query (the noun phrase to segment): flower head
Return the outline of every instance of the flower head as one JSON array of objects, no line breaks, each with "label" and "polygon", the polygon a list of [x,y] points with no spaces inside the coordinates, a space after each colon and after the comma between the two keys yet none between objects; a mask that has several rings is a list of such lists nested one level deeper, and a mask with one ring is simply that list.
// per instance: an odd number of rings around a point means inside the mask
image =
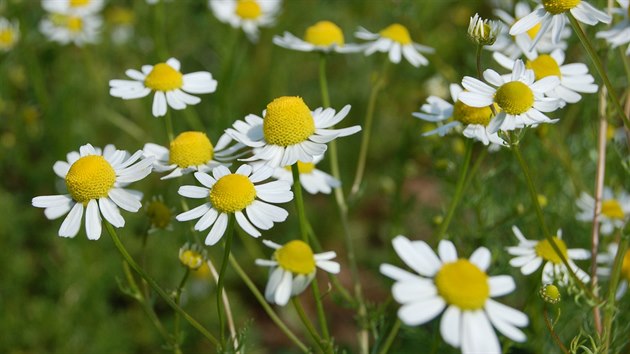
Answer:
[{"label": "flower head", "polygon": [[282,167],[294,164],[298,161],[307,162],[312,162],[314,157],[323,154],[327,148],[325,144],[336,138],[351,135],[361,130],[360,126],[355,126],[339,129],[328,129],[344,119],[350,110],[350,106],[346,105],[342,110],[337,113],[331,108],[324,109],[320,107],[312,112],[300,97],[284,96],[275,99],[267,105],[267,109],[263,113],[263,118],[252,114],[245,117],[245,121],[238,121],[233,124],[233,128],[226,129],[226,133],[239,142],[254,149],[254,155],[242,161],[264,161],[271,167]]},{"label": "flower head", "polygon": [[152,112],[155,117],[165,116],[168,106],[176,110],[185,109],[187,105],[196,105],[202,100],[190,94],[203,94],[215,92],[217,85],[217,81],[213,79],[211,73],[204,71],[195,72],[183,75],[180,71],[180,62],[174,58],[170,58],[164,63],[159,63],[155,65],[143,65],[141,71],[130,69],[124,73],[134,80],[110,80],[110,95],[124,99],[132,99],[144,97],[155,91],[152,107]]},{"label": "flower head", "polygon": [[551,284],[544,284],[541,288],[539,292],[540,295],[543,300],[548,303],[552,304],[556,304],[560,302],[561,300],[561,295],[559,290],[555,285]]},{"label": "flower head", "polygon": [[352,53],[361,50],[361,46],[354,44],[345,43],[343,32],[336,24],[330,21],[320,21],[307,28],[303,40],[288,32],[284,32],[283,36],[274,36],[273,43],[277,45],[288,49],[306,52],[318,51],[326,53],[330,52],[345,53]]},{"label": "flower head", "polygon": [[79,152],[72,152],[67,155],[67,161],[57,161],[52,168],[58,176],[64,179],[68,194],[36,197],[32,199],[32,205],[40,208],[45,208],[45,214],[48,219],[56,219],[68,213],[59,230],[59,236],[66,237],[74,237],[79,231],[83,215],[85,211],[85,226],[88,239],[95,240],[99,238],[102,230],[101,215],[115,227],[121,228],[126,223],[119,211],[118,207],[131,212],[137,212],[141,207],[140,201],[142,193],[125,189],[126,185],[146,177],[151,171],[152,159],[142,159],[142,150],[130,155],[125,151],[115,149],[111,144],[102,151],[89,144],[81,146]]},{"label": "flower head", "polygon": [[[620,21],[608,30],[598,32],[596,35],[597,38],[605,39],[611,46],[613,48],[630,43],[630,0],[617,0],[617,2],[620,6],[620,8],[611,8],[610,11],[613,14],[622,15],[622,20]],[[630,56],[630,45],[628,45],[625,54]]]},{"label": "flower head", "polygon": [[477,14],[470,19],[468,30],[468,35],[471,40],[475,43],[479,45],[485,46],[494,44],[496,40],[499,33],[499,25],[497,22],[483,19]]},{"label": "flower head", "polygon": [[162,229],[172,230],[173,209],[166,204],[162,196],[155,196],[145,205],[145,211],[150,223],[149,234],[157,230],[164,230]]},{"label": "flower head", "polygon": [[50,40],[65,45],[71,43],[81,47],[85,44],[92,44],[98,42],[102,24],[102,20],[100,16],[96,14],[86,14],[82,15],[72,12],[66,13],[50,13],[40,22],[39,27],[40,31]]},{"label": "flower head", "polygon": [[516,288],[512,277],[506,275],[489,276],[486,272],[490,264],[491,254],[487,248],[481,247],[474,251],[469,259],[459,258],[453,242],[442,240],[438,246],[438,255],[423,241],[411,241],[403,236],[398,236],[393,239],[392,243],[397,254],[415,273],[410,272],[389,264],[381,264],[380,269],[381,273],[395,281],[392,291],[394,299],[403,305],[398,312],[399,317],[406,325],[422,325],[433,319],[444,311],[440,324],[440,332],[445,342],[457,348],[461,347],[463,353],[501,353],[500,344],[493,327],[514,341],[521,342],[525,341],[525,335],[518,327],[528,326],[528,317],[521,312],[504,305],[492,299],[512,292]]},{"label": "flower head", "polygon": [[265,291],[265,298],[270,302],[282,306],[286,305],[291,296],[297,295],[304,291],[315,276],[317,267],[330,273],[337,274],[340,270],[340,264],[330,259],[336,258],[336,253],[332,251],[316,254],[315,255],[308,244],[300,240],[294,240],[282,245],[280,245],[268,240],[262,240],[265,245],[275,250],[271,260],[261,259],[256,259],[256,264],[262,266],[270,267],[270,276]]},{"label": "flower head", "polygon": [[401,61],[401,57],[403,57],[416,68],[422,65],[428,65],[428,60],[420,53],[434,53],[434,49],[430,47],[413,42],[407,28],[399,23],[394,23],[377,33],[373,33],[360,26],[355,35],[356,37],[370,42],[363,46],[365,55],[370,55],[376,52],[387,52],[389,56],[390,61],[397,64]]},{"label": "flower head", "polygon": [[[630,194],[622,190],[616,195],[611,188],[605,187],[602,194],[601,207],[601,211],[598,216],[598,220],[600,224],[600,230],[602,234],[607,235],[612,234],[614,230],[623,228],[630,216]],[[593,197],[583,191],[576,203],[579,209],[576,218],[581,221],[592,222],[594,217],[595,201]]]},{"label": "flower head", "polygon": [[[598,254],[597,261],[601,266],[597,268],[598,275],[608,278],[614,265],[615,260],[619,251],[619,244],[615,243],[612,243],[607,246],[606,253]],[[625,294],[628,288],[628,284],[630,283],[630,250],[626,249],[625,253],[622,255],[620,277],[617,290],[616,288],[616,298],[619,299]]]},{"label": "flower head", "polygon": [[276,17],[280,10],[282,2],[281,0],[209,0],[209,5],[212,11],[219,21],[230,24],[234,28],[241,28],[252,42],[258,41],[258,27],[268,27],[274,24]]},{"label": "flower head", "polygon": [[105,0],[42,0],[42,6],[47,12],[61,14],[71,14],[81,16],[94,14],[102,10],[105,4]]},{"label": "flower head", "polygon": [[[527,240],[517,226],[513,226],[512,231],[520,243],[516,246],[506,248],[509,254],[515,256],[509,263],[514,267],[519,267],[523,275],[529,275],[539,269],[541,265],[545,262],[542,273],[542,284],[551,284],[557,281],[560,285],[564,285],[568,284],[569,278],[569,273],[561,258],[553,248],[549,240],[545,239],[538,241]],[[590,279],[589,275],[576,265],[572,260],[582,260],[590,258],[590,254],[587,250],[581,249],[569,249],[562,238],[562,231],[558,230],[557,235],[553,237],[554,243],[557,245],[563,256],[568,262],[572,270],[582,282],[586,282]]]},{"label": "flower head", "polygon": [[14,47],[19,40],[20,36],[19,25],[17,20],[10,22],[8,19],[0,17],[0,51],[8,51]]},{"label": "flower head", "polygon": [[192,245],[188,242],[179,249],[179,259],[181,264],[191,270],[196,270],[200,268],[204,263],[207,257],[207,252],[198,245],[196,244]]},{"label": "flower head", "polygon": [[205,241],[205,245],[214,245],[220,240],[227,228],[229,215],[233,213],[238,224],[245,232],[254,237],[258,237],[262,234],[257,229],[267,230],[271,228],[275,222],[283,222],[289,214],[285,210],[269,203],[284,203],[289,201],[294,197],[289,185],[286,181],[261,182],[269,178],[274,171],[270,168],[263,166],[254,171],[250,165],[241,165],[234,174],[226,166],[219,166],[214,168],[211,176],[203,172],[195,172],[194,176],[201,183],[203,187],[187,185],[179,188],[179,194],[185,197],[199,199],[206,199],[207,202],[190,210],[176,216],[177,221],[184,221],[199,219],[193,228],[198,231],[202,231],[212,227]]},{"label": "flower head", "polygon": [[[323,159],[323,155],[319,155],[314,157],[312,162],[306,162],[298,161],[297,163],[300,176],[300,181],[301,185],[308,193],[313,194],[322,193],[327,194],[331,193],[332,189],[340,186],[341,182],[329,174],[318,169],[316,165]],[[290,166],[283,167],[278,167],[274,169],[273,177],[279,180],[285,180],[292,184],[293,180],[292,172]]]}]

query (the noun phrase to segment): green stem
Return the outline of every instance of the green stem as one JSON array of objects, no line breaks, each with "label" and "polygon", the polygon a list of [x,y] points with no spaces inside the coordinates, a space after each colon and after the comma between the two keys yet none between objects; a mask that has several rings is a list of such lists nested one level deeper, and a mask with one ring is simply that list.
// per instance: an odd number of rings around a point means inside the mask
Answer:
[{"label": "green stem", "polygon": [[313,293],[313,297],[315,298],[316,309],[317,311],[318,319],[323,337],[327,347],[331,349],[332,345],[331,344],[330,333],[328,329],[327,321],[324,309],[318,284],[316,278],[312,281],[311,285]]},{"label": "green stem", "polygon": [[173,126],[170,109],[167,106],[167,111],[165,116],[164,119],[166,132],[167,134],[168,142],[170,145],[170,142],[174,140],[174,133]]},{"label": "green stem", "polygon": [[304,242],[308,243],[308,222],[306,217],[304,204],[303,197],[302,187],[300,181],[298,164],[297,162],[291,166],[293,181],[293,188],[295,196],[296,207],[298,214],[300,229],[301,238]]},{"label": "green stem", "polygon": [[389,353],[389,350],[393,342],[396,337],[401,326],[401,321],[397,317],[396,321],[392,327],[386,339],[379,352],[379,354],[385,354]]},{"label": "green stem", "polygon": [[477,45],[476,48],[476,64],[477,74],[479,79],[482,80],[483,76],[482,77],[481,62],[481,55],[483,46],[481,45]]},{"label": "green stem", "polygon": [[567,259],[556,243],[554,239],[550,233],[545,221],[543,213],[538,198],[538,194],[532,179],[526,162],[522,156],[518,143],[510,143],[510,147],[514,153],[522,170],[535,211],[538,220],[543,232],[544,236],[547,240],[558,257],[560,258],[568,273],[573,279],[577,286],[579,286],[589,298],[597,303],[601,303],[601,301],[577,276],[569,264]]},{"label": "green stem", "polygon": [[135,262],[122,243],[115,230],[111,224],[104,220],[103,222],[117,249],[128,264],[151,286],[166,303],[176,311],[209,341],[215,346],[219,346],[220,342],[198,322],[177,304],[173,301],[169,295],[159,286],[155,280],[151,277]]},{"label": "green stem", "polygon": [[466,150],[464,159],[464,163],[461,169],[460,174],[456,186],[455,193],[451,202],[445,218],[441,224],[439,229],[436,235],[436,240],[441,240],[446,234],[446,232],[454,215],[455,211],[461,200],[463,193],[467,175],[471,160],[473,147],[473,140],[467,138],[466,146]]},{"label": "green stem", "polygon": [[234,225],[234,215],[230,214],[228,217],[228,224],[225,235],[226,239],[224,249],[224,254],[219,272],[217,284],[217,295],[216,300],[217,308],[217,312],[220,329],[220,338],[222,343],[225,343],[224,339],[225,337],[225,325],[223,317],[224,308],[223,307],[222,296],[224,284],[225,273],[230,255]]},{"label": "green stem", "polygon": [[322,53],[320,56],[319,65],[319,78],[320,86],[322,101],[324,108],[327,108],[331,106],[328,88],[326,73],[326,54]]},{"label": "green stem", "polygon": [[291,301],[300,319],[304,325],[312,339],[314,343],[324,351],[325,347],[322,339],[313,325],[306,314],[298,298],[299,297],[292,297]]},{"label": "green stem", "polygon": [[617,112],[622,119],[627,129],[630,129],[630,121],[624,112],[616,92],[604,68],[600,59],[585,33],[573,15],[567,12],[568,17],[573,28],[592,61],[595,66],[596,70],[606,86],[609,95]]},{"label": "green stem", "polygon": [[605,308],[604,319],[603,338],[604,336],[604,349],[603,353],[607,354],[610,350],[610,343],[612,338],[613,322],[616,310],[616,294],[622,269],[622,266],[626,252],[628,248],[628,238],[624,237],[619,244],[613,265],[607,297],[607,303]]},{"label": "green stem", "polygon": [[230,255],[229,259],[232,267],[244,282],[249,289],[271,319],[278,327],[299,349],[305,353],[309,353],[309,348],[297,338],[297,337],[282,321],[267,302],[264,297],[247,274],[240,266],[234,257]]},{"label": "green stem", "polygon": [[[178,313],[176,313],[174,323],[174,349],[175,353],[181,353],[179,332],[180,334],[180,317]],[[188,279],[191,270],[187,267],[185,267],[185,272],[176,290],[175,297],[175,301],[179,306],[182,291]]]},{"label": "green stem", "polygon": [[543,310],[543,315],[545,324],[552,338],[557,345],[562,351],[565,354],[569,354],[569,352],[562,342],[557,334],[554,329],[549,319],[547,310],[547,306],[545,303]]}]

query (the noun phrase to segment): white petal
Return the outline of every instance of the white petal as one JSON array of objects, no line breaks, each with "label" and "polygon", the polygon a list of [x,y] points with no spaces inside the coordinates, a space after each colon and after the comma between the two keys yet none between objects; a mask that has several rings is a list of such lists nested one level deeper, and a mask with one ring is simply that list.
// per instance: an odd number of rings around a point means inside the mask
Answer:
[{"label": "white petal", "polygon": [[99,208],[104,218],[111,224],[115,227],[119,228],[125,226],[125,221],[119,211],[118,207],[107,197],[99,198]]},{"label": "white petal", "polygon": [[152,114],[156,117],[160,117],[165,115],[167,110],[167,106],[165,94],[161,91],[157,91],[154,96],[154,98],[152,108]]},{"label": "white petal", "polygon": [[462,354],[475,354],[480,353],[497,354],[501,353],[499,341],[486,315],[483,311],[480,310],[476,311],[463,311],[462,320],[463,335],[462,336]]},{"label": "white petal", "polygon": [[484,272],[488,269],[491,259],[491,253],[487,248],[483,247],[478,247],[473,253],[470,257],[469,261],[474,264],[478,267]]},{"label": "white petal", "polygon": [[277,305],[283,306],[287,304],[290,298],[292,290],[292,275],[289,271],[284,271],[281,279],[275,292],[274,301]]},{"label": "white petal", "polygon": [[431,320],[441,313],[446,305],[445,301],[439,297],[435,297],[425,300],[403,305],[398,311],[398,315],[402,322],[407,325],[414,326],[423,324]]},{"label": "white petal", "polygon": [[179,221],[187,221],[199,218],[201,217],[210,210],[210,203],[206,203],[187,211],[180,214],[175,217]]},{"label": "white petal", "polygon": [[79,231],[81,224],[81,219],[83,215],[83,205],[80,203],[76,203],[67,216],[60,227],[59,232],[59,236],[64,237],[74,237]]},{"label": "white petal", "polygon": [[440,323],[440,332],[445,342],[456,348],[459,348],[461,344],[461,334],[462,330],[461,325],[461,312],[458,307],[454,306],[449,306],[446,310],[442,316]]},{"label": "white petal", "polygon": [[512,277],[508,275],[500,275],[498,276],[493,276],[488,279],[488,283],[490,288],[490,296],[495,297],[502,296],[511,293],[516,287],[515,283]]},{"label": "white petal", "polygon": [[88,239],[92,240],[96,240],[100,238],[102,229],[101,218],[99,211],[98,201],[93,199],[89,201],[86,210],[86,216],[85,220],[86,232]]},{"label": "white petal", "polygon": [[451,241],[445,240],[441,240],[438,246],[438,253],[443,263],[453,262],[457,261],[457,253],[456,249],[454,245]]},{"label": "white petal", "polygon": [[236,221],[237,221],[239,225],[245,232],[254,237],[259,237],[261,234],[247,219],[244,214],[240,211],[236,211],[238,212],[235,212]]},{"label": "white petal", "polygon": [[186,186],[181,186],[178,191],[178,194],[185,197],[189,198],[193,198],[197,199],[206,198],[209,196],[209,192],[208,188],[204,187],[189,185],[184,185]]},{"label": "white petal", "polygon": [[137,212],[142,206],[139,200],[132,194],[125,190],[121,188],[114,188],[109,191],[108,195],[111,200],[118,206],[123,209],[132,212]]},{"label": "white petal", "polygon": [[211,246],[217,243],[221,238],[225,232],[227,227],[228,221],[228,214],[224,213],[221,213],[215,222],[211,230],[207,236],[205,240],[205,245]]}]

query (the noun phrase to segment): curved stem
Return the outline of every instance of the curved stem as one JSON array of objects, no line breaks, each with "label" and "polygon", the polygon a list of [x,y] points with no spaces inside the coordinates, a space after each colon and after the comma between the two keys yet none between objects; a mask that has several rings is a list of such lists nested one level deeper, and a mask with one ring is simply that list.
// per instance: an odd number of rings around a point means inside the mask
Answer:
[{"label": "curved stem", "polygon": [[617,112],[622,119],[627,129],[630,129],[630,120],[625,114],[615,90],[604,68],[600,59],[588,38],[577,21],[571,13],[567,12],[568,17],[573,28],[592,61],[597,71],[608,91],[610,97]]},{"label": "curved stem", "polygon": [[240,266],[234,257],[230,254],[229,260],[232,267],[244,282],[249,289],[271,319],[278,327],[302,352],[307,353],[309,352],[309,348],[297,338],[297,337],[282,321],[267,302],[256,286],[246,273]]},{"label": "curved stem", "polygon": [[154,279],[147,274],[133,259],[120,240],[113,226],[108,221],[102,220],[117,249],[128,264],[151,286],[166,303],[176,311],[208,340],[215,346],[219,346],[219,341],[211,334],[198,322],[177,304],[172,299],[157,283]]},{"label": "curved stem", "polygon": [[217,297],[216,295],[217,312],[220,329],[220,338],[222,343],[225,343],[224,339],[225,331],[225,324],[223,319],[223,315],[224,309],[223,307],[222,296],[224,284],[225,272],[226,271],[231,249],[232,240],[234,225],[234,215],[229,213],[228,221],[228,225],[226,231],[226,240],[224,248],[224,254],[219,272],[217,284]]},{"label": "curved stem", "polygon": [[[175,316],[174,327],[174,353],[181,353],[179,338],[180,328],[180,318],[179,313],[176,312]],[[175,295],[175,303],[180,304],[180,299],[183,287],[188,279],[191,270],[187,267],[185,267],[185,272],[176,290]]]},{"label": "curved stem", "polygon": [[324,351],[325,347],[322,341],[322,339],[317,332],[317,331],[309,319],[304,310],[298,298],[292,296],[291,301],[300,319],[304,325],[312,339],[314,343]]},{"label": "curved stem", "polygon": [[330,348],[332,347],[331,343],[330,334],[328,328],[327,321],[324,309],[318,284],[316,278],[312,280],[311,286],[313,291],[313,295],[315,299],[315,302],[317,311],[318,319],[323,337],[327,347]]},{"label": "curved stem", "polygon": [[466,143],[466,150],[464,159],[464,163],[461,169],[460,174],[456,186],[455,193],[451,202],[445,218],[441,224],[440,228],[435,236],[437,240],[441,240],[446,234],[446,232],[454,215],[456,209],[460,202],[462,197],[467,175],[471,160],[472,154],[473,141],[469,138]]},{"label": "curved stem", "polygon": [[547,306],[548,305],[544,305],[543,312],[544,321],[547,328],[554,341],[562,351],[565,354],[569,354],[569,352],[562,342],[553,328],[553,327],[548,317]]},{"label": "curved stem", "polygon": [[[231,308],[227,294],[224,289],[222,292],[222,298],[225,310],[227,323],[229,328],[230,334],[233,340],[234,348],[239,348],[239,344],[232,314]],[[215,281],[218,282],[219,275],[216,269],[211,261],[207,258],[206,262]]]},{"label": "curved stem", "polygon": [[379,352],[379,354],[387,354],[389,351],[389,349],[393,343],[394,339],[395,339],[401,326],[401,321],[397,317],[396,321],[392,327],[386,339]]}]

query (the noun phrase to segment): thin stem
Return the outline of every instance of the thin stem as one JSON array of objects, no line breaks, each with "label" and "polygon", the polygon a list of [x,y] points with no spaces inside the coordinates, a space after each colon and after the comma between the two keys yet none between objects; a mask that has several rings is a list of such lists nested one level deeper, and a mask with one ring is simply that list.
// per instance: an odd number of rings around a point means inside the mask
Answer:
[{"label": "thin stem", "polygon": [[[231,337],[233,338],[234,348],[238,348],[239,344],[237,336],[233,318],[231,308],[227,294],[224,289],[222,293],[222,298],[226,314],[226,318],[228,323],[228,329],[229,327]],[[206,262],[210,270],[212,275],[217,283],[219,278],[218,273],[212,262],[208,259]]]},{"label": "thin stem", "polygon": [[554,341],[562,351],[563,353],[568,354],[569,354],[569,352],[562,342],[553,328],[553,327],[548,317],[547,306],[545,305],[543,309],[543,315],[546,326],[551,336]]},{"label": "thin stem", "polygon": [[302,186],[301,185],[299,173],[298,163],[297,162],[291,166],[293,181],[293,189],[295,196],[296,207],[298,214],[300,230],[301,237],[304,242],[308,243],[308,222],[306,216],[303,198]]},{"label": "thin stem", "polygon": [[379,354],[385,354],[389,353],[389,350],[392,344],[398,333],[401,326],[401,321],[397,318],[388,335],[379,352]]},{"label": "thin stem", "polygon": [[319,65],[319,78],[321,94],[323,106],[325,109],[331,106],[328,88],[326,73],[326,54],[322,53],[320,56]]},{"label": "thin stem", "polygon": [[445,218],[441,224],[439,229],[435,236],[436,240],[440,240],[444,237],[456,210],[460,202],[462,197],[467,175],[471,160],[472,155],[473,143],[472,139],[468,139],[466,143],[466,150],[464,159],[464,163],[461,169],[456,186],[455,193],[451,202]]},{"label": "thin stem", "polygon": [[628,248],[628,238],[624,237],[619,244],[615,257],[612,269],[607,298],[607,302],[604,315],[604,327],[603,331],[604,341],[604,349],[603,353],[608,353],[610,349],[610,343],[612,338],[613,322],[616,310],[616,294],[621,274],[623,261]]},{"label": "thin stem", "polygon": [[166,114],[164,118],[166,132],[167,134],[168,142],[170,145],[170,142],[174,140],[174,132],[170,109],[169,111],[168,108]]},{"label": "thin stem", "polygon": [[[174,353],[181,353],[179,333],[180,333],[180,317],[177,311],[175,315],[174,326]],[[190,269],[187,267],[185,267],[185,272],[177,288],[175,294],[175,298],[174,300],[179,306],[182,290],[185,285],[190,273]]]},{"label": "thin stem", "polygon": [[630,120],[625,114],[615,90],[604,68],[600,59],[580,25],[571,13],[567,12],[568,17],[573,28],[594,64],[597,72],[602,79],[615,108],[622,119],[627,129],[630,129]]},{"label": "thin stem", "polygon": [[225,275],[230,254],[233,235],[234,223],[234,215],[230,214],[228,218],[228,224],[225,235],[226,239],[224,250],[224,254],[219,272],[217,284],[217,297],[216,295],[217,312],[220,329],[220,338],[222,343],[225,343],[224,339],[225,337],[225,324],[223,318],[223,314],[224,310],[223,306],[222,297]]},{"label": "thin stem", "polygon": [[313,293],[313,296],[315,299],[316,308],[321,331],[323,336],[324,341],[325,341],[328,348],[332,348],[331,344],[330,333],[328,329],[327,321],[324,309],[318,284],[316,278],[312,281],[311,285]]},{"label": "thin stem", "polygon": [[299,297],[292,297],[291,301],[300,319],[304,325],[312,339],[314,343],[323,351],[327,350],[320,336],[310,320],[306,314],[298,298]]},{"label": "thin stem", "polygon": [[476,63],[477,75],[480,80],[482,80],[481,60],[481,55],[483,46],[481,45],[477,45],[476,48]]},{"label": "thin stem", "polygon": [[522,170],[535,211],[538,220],[543,232],[544,236],[547,240],[556,254],[560,258],[568,273],[589,298],[597,303],[601,303],[601,299],[594,295],[590,289],[579,279],[568,262],[567,259],[558,246],[550,233],[545,221],[543,213],[538,198],[538,194],[530,174],[528,166],[522,156],[518,143],[510,143],[510,148],[514,153]]},{"label": "thin stem", "polygon": [[147,274],[133,259],[120,240],[115,230],[111,224],[104,220],[103,222],[117,249],[128,264],[145,280],[149,283],[149,284],[167,304],[180,314],[185,319],[209,341],[215,346],[219,346],[219,341],[198,322],[177,304],[172,299],[157,283],[154,279]]},{"label": "thin stem", "polygon": [[288,338],[305,353],[309,352],[308,347],[297,338],[297,337],[282,321],[267,302],[256,286],[246,273],[240,266],[234,257],[230,254],[230,263],[232,267],[243,281],[244,281],[246,285],[271,319]]}]

